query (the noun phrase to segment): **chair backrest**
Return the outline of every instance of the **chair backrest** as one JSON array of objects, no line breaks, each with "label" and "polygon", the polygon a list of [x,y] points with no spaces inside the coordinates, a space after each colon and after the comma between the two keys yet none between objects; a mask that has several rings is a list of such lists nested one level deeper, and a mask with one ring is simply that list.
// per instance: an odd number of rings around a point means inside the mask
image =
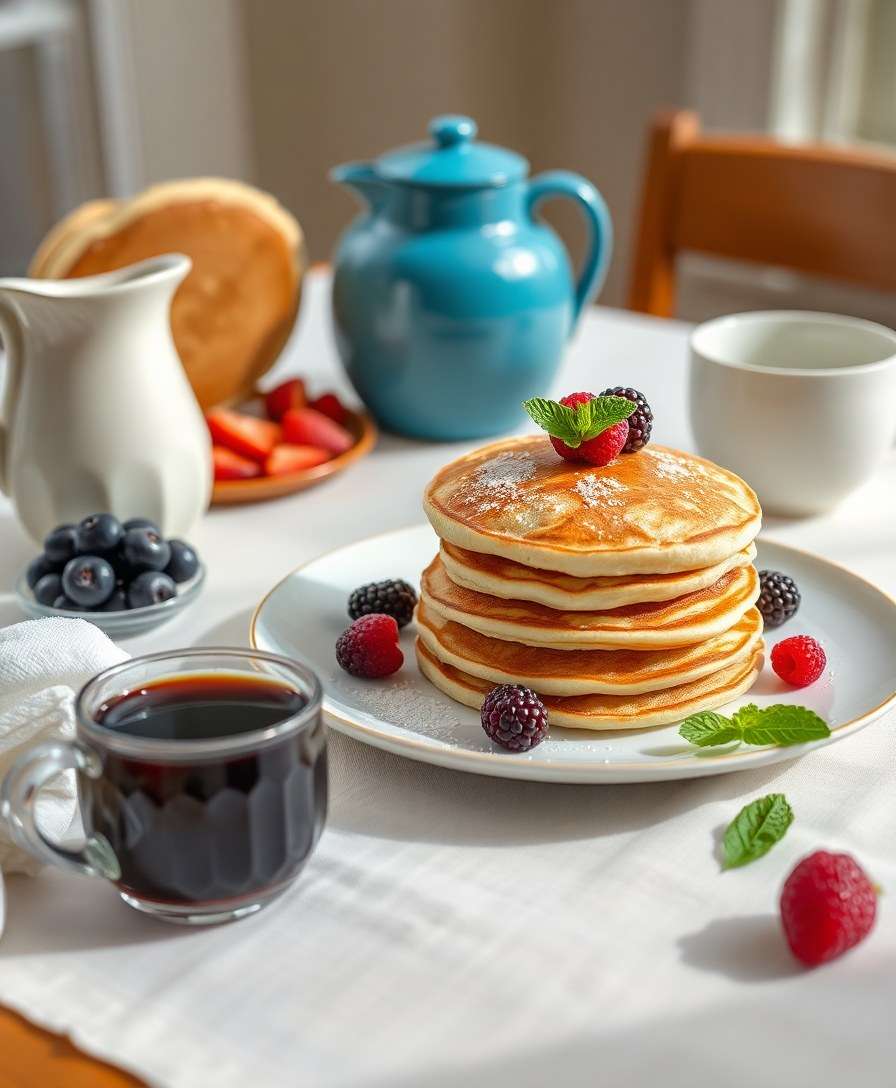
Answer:
[{"label": "chair backrest", "polygon": [[842,280],[883,291],[896,291],[896,156],[879,151],[817,144],[787,145],[759,136],[709,136],[701,134],[698,115],[687,110],[660,113],[651,127],[629,299],[630,309],[668,317],[674,312],[676,257],[682,250],[783,267],[808,274]]}]

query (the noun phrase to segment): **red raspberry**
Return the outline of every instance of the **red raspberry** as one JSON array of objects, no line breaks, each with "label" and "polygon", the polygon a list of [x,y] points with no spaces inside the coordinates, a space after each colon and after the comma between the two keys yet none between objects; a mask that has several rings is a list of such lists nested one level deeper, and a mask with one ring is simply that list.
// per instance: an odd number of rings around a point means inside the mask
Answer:
[{"label": "red raspberry", "polygon": [[[550,440],[556,452],[565,459],[580,462],[584,461],[600,467],[606,465],[620,454],[628,439],[629,433],[628,421],[624,420],[613,425],[594,438],[584,442],[577,448],[570,447],[560,439],[550,436]],[[585,392],[577,392],[564,397],[559,402],[565,406],[574,408],[595,398],[593,394]]]},{"label": "red raspberry", "polygon": [[877,906],[877,890],[860,866],[850,855],[818,851],[799,862],[784,884],[780,902],[781,918],[787,941],[795,957],[808,966],[816,966],[841,955],[864,939],[873,928]]},{"label": "red raspberry", "polygon": [[398,625],[394,617],[383,614],[370,614],[357,619],[338,639],[336,645],[336,657],[340,666],[352,675],[363,678],[379,678],[392,674],[402,667],[404,657],[398,643]]},{"label": "red raspberry", "polygon": [[810,636],[802,635],[787,638],[775,645],[771,653],[771,664],[776,674],[786,682],[796,687],[804,687],[810,685],[820,677],[826,666],[826,655],[820,644]]},{"label": "red raspberry", "polygon": [[560,399],[560,404],[574,409],[581,405],[591,400],[595,399],[595,394],[588,392],[577,392],[568,395]]}]

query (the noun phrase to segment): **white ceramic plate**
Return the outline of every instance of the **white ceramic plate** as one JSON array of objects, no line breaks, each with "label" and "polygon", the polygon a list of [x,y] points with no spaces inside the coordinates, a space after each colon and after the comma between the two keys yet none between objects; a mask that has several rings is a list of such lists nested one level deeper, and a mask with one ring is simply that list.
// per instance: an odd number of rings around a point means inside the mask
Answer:
[{"label": "white ceramic plate", "polygon": [[430,526],[419,526],[375,537],[324,555],[285,578],[262,602],[253,618],[251,636],[254,646],[306,661],[318,672],[326,691],[324,706],[331,726],[360,740],[403,756],[455,769],[496,776],[573,783],[635,782],[695,777],[752,768],[794,758],[819,745],[839,740],[867,725],[896,703],[896,603],[881,591],[850,572],[813,555],[767,541],[760,541],[757,567],[781,570],[796,578],[804,600],[796,618],[767,634],[767,647],[792,634],[808,633],[819,639],[827,652],[828,671],[815,685],[796,691],[779,681],[768,664],[750,694],[731,703],[728,711],[748,701],[766,705],[782,701],[809,706],[829,722],[833,735],[823,742],[784,749],[747,747],[717,751],[695,749],[681,741],[676,725],[641,731],[589,732],[553,728],[545,741],[528,755],[509,754],[493,745],[482,730],[477,713],[450,700],[423,679],[415,664],[413,624],[401,633],[406,665],[395,676],[379,681],[356,680],[337,667],[333,644],[349,622],[345,608],[350,591],[364,583],[399,576],[416,585],[438,546]]}]

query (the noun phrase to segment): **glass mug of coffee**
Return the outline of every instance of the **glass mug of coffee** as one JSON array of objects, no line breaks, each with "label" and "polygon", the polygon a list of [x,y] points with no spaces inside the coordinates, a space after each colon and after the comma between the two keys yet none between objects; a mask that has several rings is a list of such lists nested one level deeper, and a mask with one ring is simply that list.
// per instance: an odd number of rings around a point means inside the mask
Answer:
[{"label": "glass mug of coffee", "polygon": [[[10,769],[0,792],[0,808],[17,843],[42,860],[111,881],[127,904],[154,917],[185,924],[215,923],[240,918],[265,906],[295,880],[319,838],[326,816],[328,779],[320,684],[313,672],[296,662],[273,654],[241,649],[199,649],[161,653],[132,659],[102,672],[85,685],[76,700],[76,739],[41,745],[28,752]],[[49,841],[36,825],[35,806],[40,788],[61,771],[75,770],[85,843],[74,850]]]}]

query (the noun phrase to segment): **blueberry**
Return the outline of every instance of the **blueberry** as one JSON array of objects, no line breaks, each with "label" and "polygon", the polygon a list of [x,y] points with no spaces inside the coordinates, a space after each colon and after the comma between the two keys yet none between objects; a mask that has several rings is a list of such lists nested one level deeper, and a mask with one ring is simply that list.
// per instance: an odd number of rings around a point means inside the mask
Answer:
[{"label": "blueberry", "polygon": [[125,533],[132,529],[139,528],[145,528],[153,530],[159,536],[163,535],[157,523],[149,519],[140,517],[136,517],[123,521],[122,528]]},{"label": "blueberry", "polygon": [[110,597],[104,604],[100,606],[99,611],[106,612],[119,612],[127,610],[128,606],[126,592],[120,588],[116,588]]},{"label": "blueberry", "polygon": [[38,582],[46,575],[50,573],[56,573],[59,569],[59,565],[53,563],[42,553],[35,558],[29,565],[26,572],[26,580],[29,587],[33,590]]},{"label": "blueberry", "polygon": [[187,543],[178,539],[171,539],[169,543],[171,556],[169,562],[165,568],[165,572],[177,583],[182,583],[194,577],[198,571],[200,564],[198,556],[194,549]]},{"label": "blueberry", "polygon": [[118,547],[122,537],[122,527],[119,521],[112,514],[93,514],[83,519],[77,527],[77,544],[79,555],[109,555]]},{"label": "blueberry", "polygon": [[90,609],[96,608],[106,602],[112,594],[116,586],[115,574],[110,564],[102,557],[87,555],[76,557],[67,564],[62,575],[62,586],[65,594],[81,608]]},{"label": "blueberry", "polygon": [[136,577],[127,590],[127,598],[129,607],[133,609],[145,607],[167,601],[177,595],[177,589],[175,584],[169,576],[159,571],[146,571]]},{"label": "blueberry", "polygon": [[80,611],[80,606],[63,594],[60,594],[53,603],[52,606],[54,609],[66,611]]},{"label": "blueberry", "polygon": [[171,550],[169,544],[152,528],[133,528],[125,534],[121,547],[120,554],[122,558],[135,574],[145,571],[163,571],[171,560]]},{"label": "blueberry", "polygon": [[50,562],[62,564],[67,562],[77,554],[77,531],[76,526],[68,524],[58,526],[44,539],[44,553]]},{"label": "blueberry", "polygon": [[46,606],[53,606],[56,598],[63,594],[61,576],[57,573],[47,573],[36,584],[33,588],[34,597],[37,602]]}]

